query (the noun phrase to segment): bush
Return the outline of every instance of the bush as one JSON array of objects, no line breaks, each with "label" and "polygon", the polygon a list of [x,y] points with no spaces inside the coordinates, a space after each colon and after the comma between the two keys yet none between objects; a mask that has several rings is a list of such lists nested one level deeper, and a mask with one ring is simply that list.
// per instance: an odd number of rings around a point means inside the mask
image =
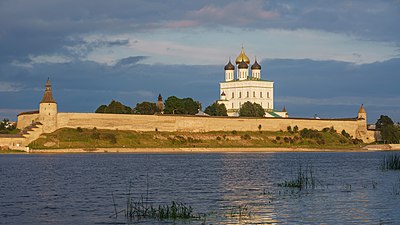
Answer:
[{"label": "bush", "polygon": [[297,125],[296,124],[293,128],[293,132],[296,133],[300,130],[299,129]]},{"label": "bush", "polygon": [[300,131],[300,136],[303,138],[318,139],[322,138],[322,135],[316,130],[304,128],[304,129]]},{"label": "bush", "polygon": [[351,139],[351,135],[348,133],[343,129],[341,133],[345,138],[350,139]]},{"label": "bush", "polygon": [[76,130],[78,132],[83,132],[83,129],[81,127],[77,127]]},{"label": "bush", "polygon": [[287,129],[287,131],[291,133],[292,131],[292,130],[291,126],[288,126]]}]

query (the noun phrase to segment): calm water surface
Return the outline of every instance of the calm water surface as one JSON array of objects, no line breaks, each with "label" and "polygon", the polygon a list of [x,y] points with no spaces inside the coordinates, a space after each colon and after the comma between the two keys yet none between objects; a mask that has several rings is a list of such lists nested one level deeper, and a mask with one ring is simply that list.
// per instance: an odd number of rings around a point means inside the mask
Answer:
[{"label": "calm water surface", "polygon": [[[148,192],[149,200],[153,205],[169,204],[173,201],[182,202],[191,206],[196,213],[206,214],[206,218],[201,220],[175,221],[144,220],[128,222],[134,224],[200,224],[205,221],[209,224],[262,224],[275,223],[292,224],[296,223],[307,224],[323,223],[328,224],[400,224],[400,171],[383,171],[378,168],[385,152],[371,152],[369,153],[285,153],[223,154],[46,154],[24,155],[0,155],[0,224],[127,224],[122,212],[116,219],[114,215],[113,194],[118,212],[125,208],[127,194],[130,184],[132,195],[138,200]],[[307,166],[312,166],[313,175],[317,181],[317,187],[313,189],[301,190],[279,187],[278,184],[296,177],[300,164],[303,169]],[[238,208],[247,206],[250,215],[237,216]]]}]

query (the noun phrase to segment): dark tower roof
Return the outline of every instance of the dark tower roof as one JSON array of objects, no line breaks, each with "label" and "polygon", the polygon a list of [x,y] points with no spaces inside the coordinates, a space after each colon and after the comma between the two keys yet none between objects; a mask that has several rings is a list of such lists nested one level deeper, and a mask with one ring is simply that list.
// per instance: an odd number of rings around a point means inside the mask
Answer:
[{"label": "dark tower roof", "polygon": [[253,65],[251,67],[252,70],[255,69],[261,70],[261,67],[258,63],[256,59],[255,60],[255,61]]},{"label": "dark tower roof", "polygon": [[366,113],[365,109],[363,105],[363,103],[360,108],[358,113]]},{"label": "dark tower roof", "polygon": [[248,68],[248,64],[243,60],[239,63],[238,68],[241,69],[247,69]]},{"label": "dark tower roof", "polygon": [[53,97],[52,93],[51,86],[49,78],[48,79],[46,83],[46,87],[45,85],[46,88],[41,102],[39,103],[56,103]]},{"label": "dark tower roof", "polygon": [[158,99],[158,101],[162,101],[162,97],[161,94],[159,94]]},{"label": "dark tower roof", "polygon": [[227,70],[234,70],[235,68],[233,64],[232,64],[230,60],[229,61],[225,66],[224,69]]},{"label": "dark tower roof", "polygon": [[282,111],[283,112],[287,112],[287,111],[286,109],[284,105]]}]

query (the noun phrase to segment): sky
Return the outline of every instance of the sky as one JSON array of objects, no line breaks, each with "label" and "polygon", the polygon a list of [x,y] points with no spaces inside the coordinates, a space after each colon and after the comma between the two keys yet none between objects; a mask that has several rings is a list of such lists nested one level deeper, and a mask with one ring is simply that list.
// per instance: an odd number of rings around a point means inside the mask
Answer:
[{"label": "sky", "polygon": [[160,92],[165,99],[169,96],[190,97],[201,102],[204,108],[219,99],[219,84],[224,78],[224,66],[230,58],[234,61],[243,46],[252,63],[256,57],[262,67],[261,78],[274,81],[275,109],[280,110],[285,105],[290,117],[312,117],[316,114],[322,118],[344,118],[355,117],[361,104],[365,106],[369,123],[375,123],[380,115],[387,115],[396,121],[400,121],[400,0],[361,0],[357,1],[345,0],[326,1],[320,0],[295,1],[277,0],[221,0],[217,1],[207,0],[121,0],[117,1],[105,0],[0,0],[0,117],[15,120],[18,113],[37,109],[43,94],[46,79],[50,78],[59,112],[94,112],[97,107],[114,99],[132,107],[143,101],[156,101]]}]

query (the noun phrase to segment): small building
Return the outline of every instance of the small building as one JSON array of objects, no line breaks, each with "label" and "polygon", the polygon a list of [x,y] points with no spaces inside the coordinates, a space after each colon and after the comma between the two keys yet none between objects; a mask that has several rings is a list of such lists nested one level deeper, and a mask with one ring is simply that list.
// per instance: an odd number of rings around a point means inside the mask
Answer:
[{"label": "small building", "polygon": [[219,104],[224,104],[227,110],[228,116],[239,116],[239,109],[247,101],[261,105],[265,112],[265,117],[288,117],[288,113],[285,111],[278,111],[274,109],[274,94],[273,90],[274,86],[274,82],[270,80],[265,80],[261,79],[261,66],[256,59],[250,68],[250,61],[248,57],[245,53],[243,47],[235,62],[236,66],[232,64],[230,60],[224,68],[225,72],[225,81],[220,83],[220,97]]}]

